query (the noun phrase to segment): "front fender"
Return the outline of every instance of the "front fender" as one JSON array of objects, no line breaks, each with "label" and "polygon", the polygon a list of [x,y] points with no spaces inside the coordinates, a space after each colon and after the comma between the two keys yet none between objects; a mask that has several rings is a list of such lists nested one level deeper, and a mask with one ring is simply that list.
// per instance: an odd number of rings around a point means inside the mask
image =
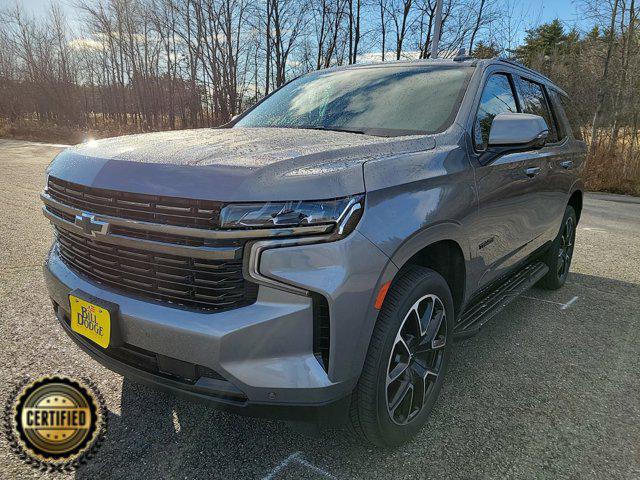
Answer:
[{"label": "front fender", "polygon": [[465,259],[465,263],[469,262],[471,258],[471,252],[469,244],[463,228],[459,222],[451,221],[444,221],[420,230],[403,242],[391,256],[391,260],[399,269],[412,257],[427,246],[442,241],[449,240],[453,241],[459,245],[463,253]]}]

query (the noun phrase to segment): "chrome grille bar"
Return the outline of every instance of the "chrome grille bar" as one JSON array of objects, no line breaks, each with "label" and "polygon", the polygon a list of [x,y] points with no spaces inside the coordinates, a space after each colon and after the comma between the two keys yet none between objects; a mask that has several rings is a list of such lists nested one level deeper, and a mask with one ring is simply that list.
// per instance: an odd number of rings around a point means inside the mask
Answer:
[{"label": "chrome grille bar", "polygon": [[[202,247],[195,247],[184,245],[179,245],[118,235],[108,233],[100,236],[100,241],[104,243],[152,251],[166,254],[188,256],[196,258],[211,259],[240,259],[242,256],[242,247],[238,246]],[[85,233],[82,228],[77,226],[73,223],[60,217],[49,210],[44,206],[43,213],[55,226],[69,231],[77,235],[93,238]]]},{"label": "chrome grille bar", "polygon": [[258,238],[274,238],[309,235],[315,235],[328,233],[336,226],[332,224],[285,228],[236,230],[210,230],[172,225],[162,224],[122,218],[96,213],[89,210],[83,210],[69,206],[54,199],[44,191],[40,196],[43,202],[54,209],[74,216],[86,212],[92,213],[97,220],[103,221],[115,226],[179,236],[219,240],[232,240]]}]

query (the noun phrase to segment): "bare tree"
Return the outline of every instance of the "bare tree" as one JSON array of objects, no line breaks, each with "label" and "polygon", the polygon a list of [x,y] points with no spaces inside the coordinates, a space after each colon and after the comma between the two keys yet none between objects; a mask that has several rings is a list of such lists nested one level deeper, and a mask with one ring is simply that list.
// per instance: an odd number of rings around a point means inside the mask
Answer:
[{"label": "bare tree", "polygon": [[592,122],[591,139],[591,147],[593,153],[596,143],[596,136],[598,124],[604,103],[608,85],[609,83],[609,77],[610,65],[616,38],[615,31],[616,20],[618,12],[618,8],[619,0],[613,0],[613,6],[611,10],[610,24],[609,29],[607,43],[607,51],[604,63],[602,75],[594,113]]},{"label": "bare tree", "polygon": [[473,52],[474,42],[480,28],[482,24],[482,20],[483,12],[486,2],[486,0],[480,0],[480,2],[477,15],[477,19],[474,27],[472,31],[471,36],[469,43],[469,48],[468,50],[470,53]]},{"label": "bare tree", "polygon": [[349,4],[349,64],[353,64],[357,62],[358,47],[360,42],[361,32],[360,28],[361,26],[361,0],[355,0],[355,8],[354,5],[354,0],[348,0]]},{"label": "bare tree", "polygon": [[[386,49],[394,49],[393,58],[429,56],[434,28],[435,0],[263,0],[256,3],[249,0],[80,0],[80,31],[72,31],[61,9],[54,4],[45,18],[30,17],[18,6],[0,8],[0,128],[18,130],[36,125],[44,132],[64,131],[77,142],[88,131],[104,136],[129,132],[219,125],[289,80],[310,70],[357,62],[367,57],[387,60]],[[522,8],[513,0],[444,0],[439,55],[449,57],[464,45],[474,54],[487,58],[500,52],[515,56],[557,81],[574,97],[577,125],[591,143],[587,177],[591,188],[640,193],[640,54],[637,24],[639,9],[637,0],[580,0],[581,9],[596,27],[586,34],[566,30],[560,21],[541,25],[531,8]],[[526,30],[524,45],[518,46],[522,32]]]},{"label": "bare tree", "polygon": [[398,61],[401,57],[404,41],[411,24],[410,16],[413,0],[397,0],[399,1],[391,0],[395,3],[391,3],[389,10],[389,13],[395,28],[396,44],[396,58]]}]

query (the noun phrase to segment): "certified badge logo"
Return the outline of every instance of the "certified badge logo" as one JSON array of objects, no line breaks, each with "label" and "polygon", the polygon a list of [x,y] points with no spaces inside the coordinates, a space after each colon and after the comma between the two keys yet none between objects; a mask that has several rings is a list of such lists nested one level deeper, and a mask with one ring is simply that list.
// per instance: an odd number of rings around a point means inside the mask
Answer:
[{"label": "certified badge logo", "polygon": [[80,381],[58,376],[40,378],[33,382],[26,382],[17,387],[7,403],[5,414],[5,429],[10,447],[27,462],[38,468],[53,470],[71,470],[76,468],[93,455],[101,443],[106,431],[106,409],[103,399],[96,387],[90,382]]}]

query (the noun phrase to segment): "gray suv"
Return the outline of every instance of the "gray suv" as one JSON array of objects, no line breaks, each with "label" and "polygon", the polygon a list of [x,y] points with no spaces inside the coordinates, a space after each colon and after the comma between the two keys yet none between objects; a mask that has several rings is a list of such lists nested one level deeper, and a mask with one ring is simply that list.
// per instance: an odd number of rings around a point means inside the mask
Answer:
[{"label": "gray suv", "polygon": [[290,82],[222,128],[141,134],[91,142],[63,151],[48,167],[43,212],[55,227],[56,239],[45,266],[46,282],[59,324],[84,351],[112,370],[142,382],[207,401],[221,409],[244,414],[325,423],[349,423],[361,438],[378,445],[395,445],[407,440],[422,427],[439,394],[455,340],[472,334],[515,297],[536,283],[555,290],[567,279],[584,194],[580,176],[586,148],[572,124],[568,95],[545,77],[510,61],[461,59],[359,65],[314,72]]}]

